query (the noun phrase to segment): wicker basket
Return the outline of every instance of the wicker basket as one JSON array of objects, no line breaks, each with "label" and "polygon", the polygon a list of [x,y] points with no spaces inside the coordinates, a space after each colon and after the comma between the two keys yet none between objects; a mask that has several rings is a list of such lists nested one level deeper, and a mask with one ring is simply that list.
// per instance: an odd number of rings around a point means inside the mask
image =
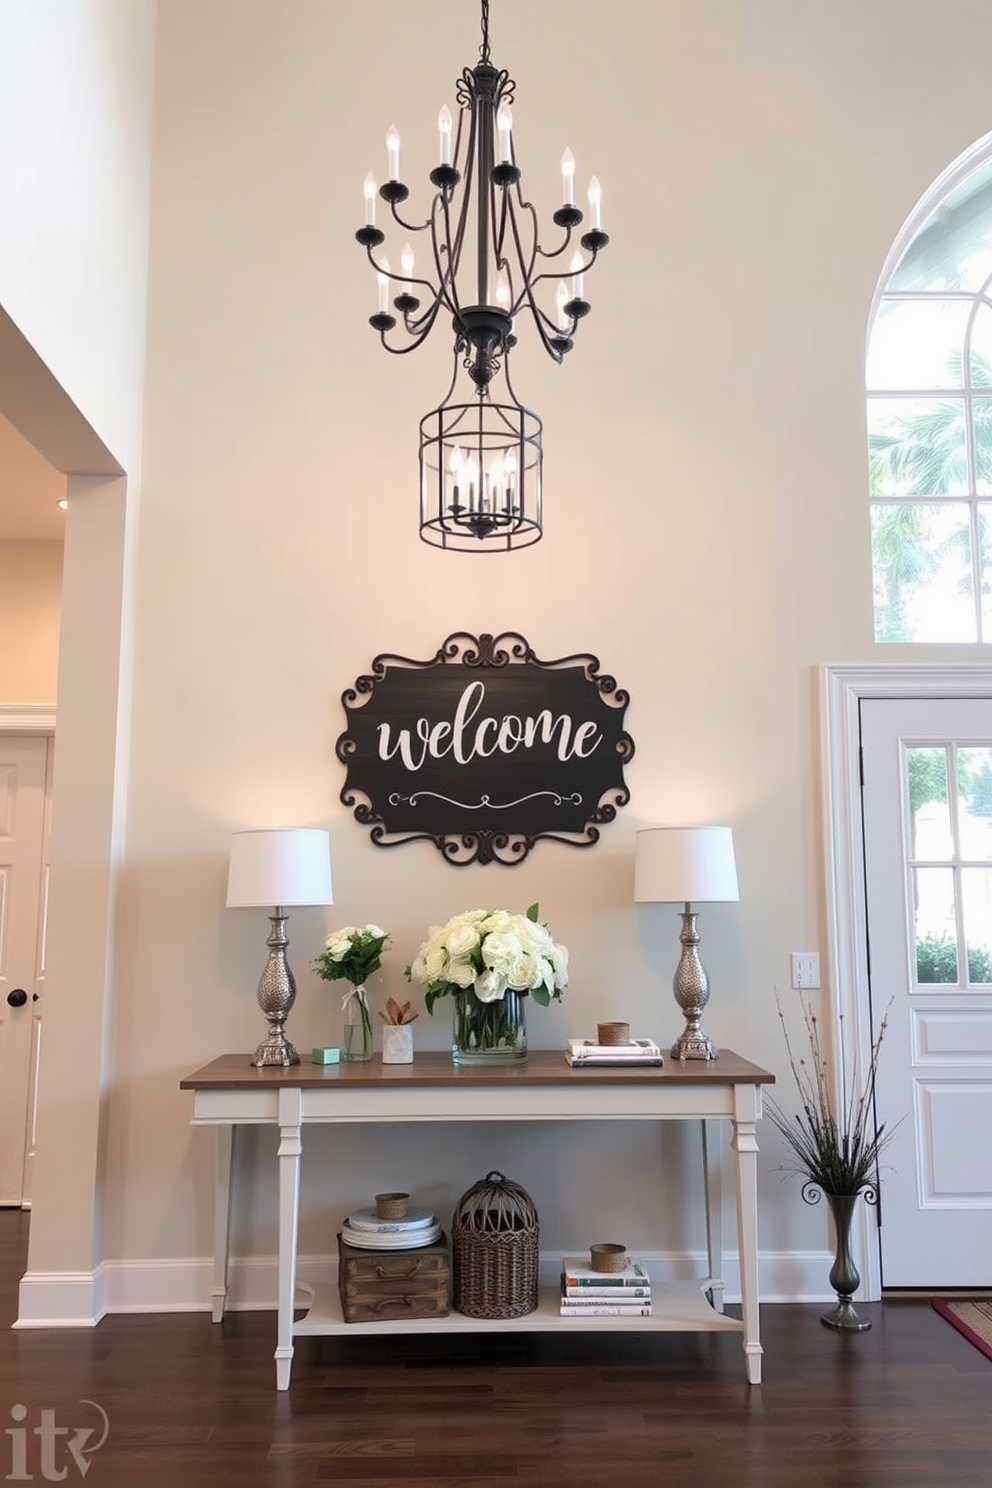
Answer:
[{"label": "wicker basket", "polygon": [[538,1307],[539,1220],[534,1204],[524,1189],[494,1170],[468,1190],[458,1202],[451,1223],[454,1308],[467,1316],[488,1319],[510,1319],[528,1314]]}]

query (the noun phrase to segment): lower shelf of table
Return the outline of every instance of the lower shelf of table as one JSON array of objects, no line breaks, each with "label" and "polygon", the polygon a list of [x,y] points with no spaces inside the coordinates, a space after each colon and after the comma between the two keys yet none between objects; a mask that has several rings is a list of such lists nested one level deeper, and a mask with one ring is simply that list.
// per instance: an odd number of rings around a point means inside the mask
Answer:
[{"label": "lower shelf of table", "polygon": [[444,1318],[402,1319],[365,1323],[345,1323],[336,1286],[301,1284],[300,1290],[311,1299],[306,1315],[294,1322],[294,1336],[440,1333],[580,1331],[701,1331],[742,1332],[742,1321],[714,1310],[705,1294],[709,1284],[705,1279],[670,1283],[654,1288],[652,1316],[561,1317],[559,1310],[560,1294],[556,1287],[541,1289],[538,1310],[518,1318],[491,1320],[472,1318],[454,1311]]}]

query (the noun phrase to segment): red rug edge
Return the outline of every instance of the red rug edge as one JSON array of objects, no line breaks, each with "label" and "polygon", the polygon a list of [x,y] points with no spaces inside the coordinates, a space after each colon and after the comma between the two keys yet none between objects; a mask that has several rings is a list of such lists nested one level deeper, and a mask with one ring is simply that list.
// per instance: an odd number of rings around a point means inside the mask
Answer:
[{"label": "red rug edge", "polygon": [[931,1307],[965,1338],[974,1347],[986,1357],[992,1360],[992,1345],[982,1338],[952,1310],[952,1305],[938,1298],[931,1298]]}]

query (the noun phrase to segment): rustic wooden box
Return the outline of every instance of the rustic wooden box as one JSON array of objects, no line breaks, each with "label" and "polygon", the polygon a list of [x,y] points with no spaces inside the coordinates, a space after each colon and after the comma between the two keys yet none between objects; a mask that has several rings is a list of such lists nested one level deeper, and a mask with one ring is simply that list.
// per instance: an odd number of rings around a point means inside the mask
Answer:
[{"label": "rustic wooden box", "polygon": [[439,1318],[448,1315],[450,1294],[450,1263],[447,1242],[443,1235],[432,1245],[396,1251],[359,1249],[346,1243],[338,1233],[339,1287],[343,1317],[346,1322],[390,1321],[406,1318]]}]

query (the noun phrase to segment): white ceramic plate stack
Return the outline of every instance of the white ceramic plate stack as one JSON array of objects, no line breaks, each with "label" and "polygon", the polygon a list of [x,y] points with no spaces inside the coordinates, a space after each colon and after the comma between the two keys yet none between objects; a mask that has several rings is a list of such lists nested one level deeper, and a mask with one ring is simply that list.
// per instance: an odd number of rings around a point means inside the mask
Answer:
[{"label": "white ceramic plate stack", "polygon": [[352,1246],[373,1250],[397,1250],[421,1247],[435,1243],[441,1236],[442,1228],[437,1216],[425,1209],[410,1207],[402,1218],[381,1219],[373,1206],[353,1211],[342,1224],[342,1238]]}]

